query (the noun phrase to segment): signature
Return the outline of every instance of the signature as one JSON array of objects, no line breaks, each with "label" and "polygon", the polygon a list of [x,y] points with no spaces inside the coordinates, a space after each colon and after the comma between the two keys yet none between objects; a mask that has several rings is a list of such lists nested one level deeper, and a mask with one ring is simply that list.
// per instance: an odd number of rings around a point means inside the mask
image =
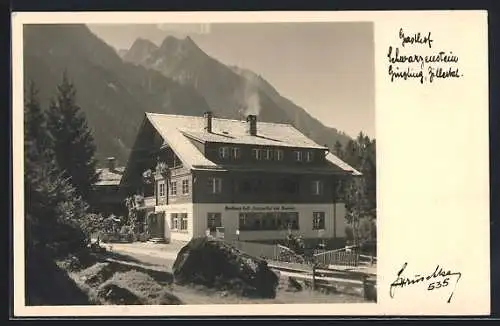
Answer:
[{"label": "signature", "polygon": [[446,303],[450,303],[457,285],[461,277],[461,272],[454,272],[445,269],[439,265],[437,265],[433,273],[425,276],[423,276],[416,274],[413,278],[409,278],[402,275],[406,268],[409,263],[405,262],[402,267],[397,274],[397,277],[395,281],[391,283],[390,288],[390,297],[393,299],[396,288],[403,288],[406,286],[410,286],[414,284],[424,283],[430,281],[426,290],[430,291],[448,286],[450,282],[450,277],[456,277],[456,281],[452,291]]}]

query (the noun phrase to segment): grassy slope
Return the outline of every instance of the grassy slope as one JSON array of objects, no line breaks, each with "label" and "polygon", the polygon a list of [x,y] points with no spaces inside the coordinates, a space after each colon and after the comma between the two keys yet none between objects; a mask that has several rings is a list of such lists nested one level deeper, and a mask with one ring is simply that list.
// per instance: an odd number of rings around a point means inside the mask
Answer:
[{"label": "grassy slope", "polygon": [[114,252],[99,256],[87,257],[83,263],[76,266],[63,261],[56,264],[49,259],[36,259],[31,262],[32,269],[29,274],[30,283],[28,301],[32,305],[57,305],[150,304],[158,305],[179,304],[274,304],[297,303],[350,303],[365,302],[362,297],[344,294],[327,294],[306,289],[296,292],[288,292],[286,277],[281,280],[276,299],[259,299],[240,297],[227,292],[196,285],[190,285],[182,286],[174,284],[170,269],[171,261],[161,258],[144,255],[126,255]]}]

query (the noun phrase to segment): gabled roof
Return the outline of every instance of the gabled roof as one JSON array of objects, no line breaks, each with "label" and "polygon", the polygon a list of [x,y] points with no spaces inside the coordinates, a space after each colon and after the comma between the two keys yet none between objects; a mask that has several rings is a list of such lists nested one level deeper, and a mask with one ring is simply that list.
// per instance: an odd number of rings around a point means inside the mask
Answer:
[{"label": "gabled roof", "polygon": [[[212,118],[212,134],[204,130],[205,118],[197,116],[190,116],[150,113],[146,113],[146,117],[161,136],[175,152],[186,168],[194,169],[214,169],[221,168],[221,166],[207,159],[196,147],[190,139],[193,139],[202,143],[211,142],[235,144],[244,144],[268,146],[278,146],[298,148],[323,149],[328,149],[314,142],[291,125],[278,123],[258,122],[257,129],[257,136],[246,135],[247,122],[238,120]],[[362,175],[330,152],[326,157],[329,162],[339,168],[339,170],[357,175]]]},{"label": "gabled roof", "polygon": [[94,184],[97,186],[109,186],[114,185],[118,186],[119,185],[123,175],[124,169],[124,167],[116,167],[115,169],[111,170],[109,168],[105,168],[97,169],[96,172],[97,172],[99,176],[97,182]]},{"label": "gabled roof", "polygon": [[258,122],[258,132],[256,136],[251,136],[246,133],[246,122],[233,120],[218,119],[212,123],[214,130],[210,133],[203,129],[203,125],[198,129],[193,130],[192,126],[180,129],[183,134],[188,137],[204,143],[206,142],[236,144],[244,144],[262,146],[278,146],[298,148],[328,149],[324,146],[320,146],[308,138],[290,125],[274,123]]}]

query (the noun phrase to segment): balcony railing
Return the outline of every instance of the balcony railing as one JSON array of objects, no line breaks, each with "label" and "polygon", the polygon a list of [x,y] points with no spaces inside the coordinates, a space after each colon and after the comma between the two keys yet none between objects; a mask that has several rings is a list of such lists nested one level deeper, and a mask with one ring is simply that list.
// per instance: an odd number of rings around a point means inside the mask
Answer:
[{"label": "balcony railing", "polygon": [[149,196],[151,197],[145,197],[144,200],[144,206],[147,207],[155,206],[156,204],[156,198],[153,196]]}]

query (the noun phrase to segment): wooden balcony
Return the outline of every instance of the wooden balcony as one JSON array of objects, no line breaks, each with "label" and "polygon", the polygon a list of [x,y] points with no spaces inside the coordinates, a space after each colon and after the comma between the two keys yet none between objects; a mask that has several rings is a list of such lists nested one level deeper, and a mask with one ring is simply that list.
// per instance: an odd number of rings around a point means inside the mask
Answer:
[{"label": "wooden balcony", "polygon": [[147,207],[154,207],[156,204],[156,198],[153,196],[149,196],[151,197],[145,197],[144,200],[144,206]]}]

